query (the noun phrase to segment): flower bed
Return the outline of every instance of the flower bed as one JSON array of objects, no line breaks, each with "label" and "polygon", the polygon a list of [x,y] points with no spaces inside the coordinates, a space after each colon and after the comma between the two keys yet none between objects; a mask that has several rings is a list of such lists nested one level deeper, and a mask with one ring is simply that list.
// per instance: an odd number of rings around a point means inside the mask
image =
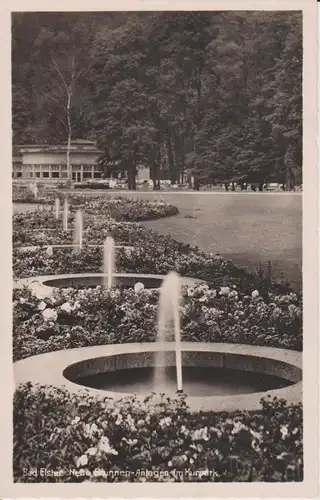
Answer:
[{"label": "flower bed", "polygon": [[[15,361],[33,355],[57,350],[96,345],[154,341],[156,337],[158,291],[145,290],[137,294],[132,290],[98,288],[79,290],[71,289],[55,291],[53,297],[42,300],[35,297],[28,289],[14,290],[13,330],[13,352]],[[298,350],[302,350],[302,331],[301,308],[296,295],[280,296],[273,296],[271,303],[265,303],[256,290],[251,296],[245,296],[233,288],[224,287],[217,290],[210,289],[206,284],[195,287],[187,287],[183,289],[182,305],[180,309],[182,333],[182,339],[186,341],[227,342],[268,346]]]},{"label": "flower bed", "polygon": [[[144,407],[132,398],[119,403],[96,400],[87,395],[78,396],[53,388],[32,388],[28,385],[16,390],[14,401],[14,476],[16,481],[30,482],[119,481],[212,481],[219,482],[242,481],[299,481],[303,480],[302,463],[302,406],[288,407],[285,401],[262,401],[262,412],[228,414],[204,413],[190,414],[183,398],[173,401],[165,399],[160,407],[146,400]],[[70,249],[55,249],[51,256],[43,249],[21,253],[17,246],[68,244],[72,243],[72,231],[62,231],[62,220],[55,221],[53,209],[14,215],[13,260],[14,277],[20,277],[68,273],[102,272],[102,249],[85,245],[102,245],[108,233],[113,236],[117,245],[135,246],[129,257],[124,249],[117,249],[117,272],[164,274],[173,269],[181,275],[205,280],[208,284],[183,288],[180,312],[183,341],[228,342],[302,350],[302,301],[300,296],[293,293],[289,284],[276,284],[268,277],[249,273],[218,256],[210,255],[138,225],[125,223],[177,214],[177,209],[170,205],[114,198],[70,195],[71,209],[68,226],[72,228],[75,209],[82,208],[85,220],[84,247],[77,255]],[[13,291],[13,357],[15,361],[38,354],[65,349],[98,345],[138,342],[153,342],[156,338],[158,291],[146,290],[135,293],[131,290],[97,288],[81,290],[69,289],[55,291],[52,297],[40,300],[27,289]],[[23,476],[23,469],[38,468],[43,463],[47,470],[63,470],[60,475]],[[58,192],[46,194],[46,201],[52,204]],[[116,473],[120,470],[131,471],[131,476]],[[140,473],[146,470],[153,471],[147,476]],[[101,471],[112,471],[106,478]],[[41,231],[50,228],[54,231]]]},{"label": "flower bed", "polygon": [[[204,280],[216,286],[234,286],[245,293],[249,293],[258,288],[262,296],[268,301],[269,289],[275,293],[287,293],[293,290],[287,283],[277,284],[270,279],[258,274],[250,273],[217,255],[203,253],[196,248],[178,242],[169,236],[163,236],[152,230],[142,227],[137,224],[116,224],[111,221],[98,220],[94,222],[84,234],[84,243],[102,245],[107,235],[113,236],[117,245],[124,245],[135,246],[135,250],[129,256],[123,251],[117,249],[117,272],[164,274],[173,270],[184,276],[188,276]],[[18,249],[13,254],[13,269],[15,278],[65,273],[90,272],[102,272],[102,248],[97,248],[84,247],[81,252],[75,256],[71,249],[55,249],[53,256],[48,256],[44,250],[35,252],[29,251],[21,254]],[[21,229],[13,232],[14,247],[34,245],[67,244],[72,243],[72,232],[58,231],[28,231]]]},{"label": "flower bed", "polygon": [[38,192],[36,198],[31,191],[29,185],[19,185],[13,184],[12,189],[12,201],[15,203],[26,203],[31,204],[29,203],[43,204],[52,203],[54,198],[58,194],[58,189],[51,185],[50,188],[44,188],[43,185],[38,185]]},{"label": "flower bed", "polygon": [[[14,481],[19,482],[121,482],[244,482],[263,481],[274,482],[303,480],[302,444],[302,406],[287,407],[284,400],[262,400],[262,411],[253,413],[243,412],[225,414],[207,413],[190,413],[182,396],[174,400],[166,398],[156,406],[148,396],[143,405],[131,397],[118,403],[99,400],[87,395],[71,395],[67,392],[49,387],[32,387],[26,384],[17,390],[14,397]],[[23,467],[29,471],[38,470],[37,475],[23,475]],[[43,463],[44,471],[55,471],[57,475],[42,473],[38,465]]]},{"label": "flower bed", "polygon": [[[69,207],[72,212],[81,208],[85,215],[92,216],[100,215],[101,217],[113,219],[117,221],[136,221],[149,220],[176,215],[180,212],[176,207],[163,201],[133,200],[126,198],[111,196],[89,196],[73,194],[68,196]],[[41,210],[34,212],[14,215],[13,225],[18,225],[21,221],[27,223],[28,227],[56,227],[62,224],[54,218],[54,212],[50,208],[44,216]],[[35,200],[33,194],[28,195],[28,188],[26,190],[27,195],[25,200],[20,199],[20,201],[39,203],[46,203],[53,206],[55,198],[59,198],[62,206],[64,199],[64,195],[58,192],[49,192],[48,195],[41,192]],[[52,225],[47,226],[48,222]]]},{"label": "flower bed", "polygon": [[[14,224],[13,237],[13,242],[14,248],[25,246],[52,245],[68,244],[72,243],[73,237],[73,217],[69,219],[69,225],[70,231],[64,231],[62,227],[62,222],[53,227],[52,219],[48,223],[48,227],[42,226],[26,227],[22,218],[19,224]],[[101,219],[97,217],[88,219],[86,216],[85,221],[85,230],[83,234],[83,241],[92,244],[102,245],[107,235],[112,235],[117,242],[128,242],[133,241],[138,242],[139,238],[143,236],[144,229],[133,222],[120,224],[108,219]]]}]

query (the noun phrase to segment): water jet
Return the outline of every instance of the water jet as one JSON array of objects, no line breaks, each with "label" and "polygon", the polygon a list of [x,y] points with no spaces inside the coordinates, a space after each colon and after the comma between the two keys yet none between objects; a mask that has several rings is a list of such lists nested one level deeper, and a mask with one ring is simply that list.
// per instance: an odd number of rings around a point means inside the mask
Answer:
[{"label": "water jet", "polygon": [[66,197],[64,201],[63,218],[63,227],[64,231],[67,231],[68,229],[68,216],[69,212],[68,201]]}]

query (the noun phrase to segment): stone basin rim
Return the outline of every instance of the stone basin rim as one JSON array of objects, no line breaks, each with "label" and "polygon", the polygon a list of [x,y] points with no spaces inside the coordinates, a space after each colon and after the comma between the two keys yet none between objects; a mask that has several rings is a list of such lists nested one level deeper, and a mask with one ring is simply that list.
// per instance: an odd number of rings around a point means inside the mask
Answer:
[{"label": "stone basin rim", "polygon": [[[238,363],[253,362],[253,368],[258,366],[261,373],[278,375],[289,380],[295,380],[292,384],[284,388],[247,394],[220,396],[209,396],[201,397],[187,396],[187,401],[190,411],[212,411],[216,412],[241,410],[254,411],[261,410],[260,399],[268,396],[286,399],[288,404],[299,404],[302,400],[302,353],[295,351],[268,347],[252,346],[242,344],[181,342],[182,354],[194,356],[203,353],[214,358],[223,356],[227,363],[225,368],[238,369]],[[84,387],[63,376],[66,371],[78,366],[109,361],[113,358],[120,360],[129,356],[141,355],[141,356],[163,350],[167,353],[174,353],[174,342],[158,343],[145,343],[119,344],[76,348],[42,354],[27,358],[14,363],[14,370],[16,387],[22,383],[31,382],[32,384],[47,385],[65,388],[72,393],[84,393],[103,398],[110,398],[114,400],[119,400],[134,395],[129,393],[120,393]],[[290,370],[285,377],[273,370],[279,369]],[[138,401],[143,401],[146,395],[137,395]],[[260,371],[251,368],[249,371]]]},{"label": "stone basin rim", "polygon": [[[15,281],[14,287],[19,288],[26,286],[32,289],[42,293],[46,296],[50,296],[54,289],[73,288],[70,284],[70,286],[58,287],[54,285],[50,286],[50,281],[55,282],[58,280],[67,280],[96,279],[101,281],[101,283],[92,285],[93,288],[101,284],[102,287],[102,278],[107,277],[108,273],[85,273],[65,274],[59,275],[39,276],[24,278]],[[162,282],[167,275],[155,274],[131,273],[114,273],[114,278],[122,279],[131,279],[136,281],[141,280],[152,280]],[[199,279],[188,277],[180,277],[180,282],[181,286],[193,286],[206,283],[204,281]],[[150,286],[149,289],[157,289],[158,287],[155,288]],[[87,287],[90,288],[89,284]]]}]

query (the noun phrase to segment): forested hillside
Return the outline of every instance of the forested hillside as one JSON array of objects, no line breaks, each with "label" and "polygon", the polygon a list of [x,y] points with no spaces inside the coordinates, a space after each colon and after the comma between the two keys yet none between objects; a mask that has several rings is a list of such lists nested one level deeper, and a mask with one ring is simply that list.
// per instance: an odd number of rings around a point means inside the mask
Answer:
[{"label": "forested hillside", "polygon": [[168,12],[120,13],[15,13],[12,18],[12,68],[13,144],[66,142],[79,137],[95,139],[104,152],[105,165],[116,160],[118,169],[127,170],[132,188],[137,166],[143,164],[150,166],[156,184],[165,168],[173,182],[184,172],[193,172],[201,182],[234,181],[265,182],[270,181],[285,182],[288,186],[301,183],[302,145],[302,17],[300,12]]}]

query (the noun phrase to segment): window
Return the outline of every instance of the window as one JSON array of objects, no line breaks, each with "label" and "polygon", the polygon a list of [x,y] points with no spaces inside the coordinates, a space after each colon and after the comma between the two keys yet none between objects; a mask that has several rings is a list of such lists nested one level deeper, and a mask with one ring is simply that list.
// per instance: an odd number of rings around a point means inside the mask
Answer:
[{"label": "window", "polygon": [[46,172],[42,172],[43,179],[44,178],[49,178],[49,173],[47,170]]},{"label": "window", "polygon": [[86,179],[91,178],[91,172],[83,172],[83,178]]},{"label": "window", "polygon": [[101,178],[101,172],[94,172],[94,178]]},{"label": "window", "polygon": [[83,172],[91,172],[92,168],[91,165],[84,165],[83,168]]},{"label": "window", "polygon": [[22,172],[20,171],[21,172],[16,172],[16,177],[22,177]]},{"label": "window", "polygon": [[54,172],[59,172],[59,165],[51,165],[51,171]]},{"label": "window", "polygon": [[58,178],[58,179],[60,178],[60,174],[59,171],[57,172],[51,172],[51,177],[54,178]]},{"label": "window", "polygon": [[66,171],[62,171],[61,174],[61,178],[68,178],[68,172]]},{"label": "window", "polygon": [[35,172],[35,176],[36,178],[40,178],[40,172]]}]

